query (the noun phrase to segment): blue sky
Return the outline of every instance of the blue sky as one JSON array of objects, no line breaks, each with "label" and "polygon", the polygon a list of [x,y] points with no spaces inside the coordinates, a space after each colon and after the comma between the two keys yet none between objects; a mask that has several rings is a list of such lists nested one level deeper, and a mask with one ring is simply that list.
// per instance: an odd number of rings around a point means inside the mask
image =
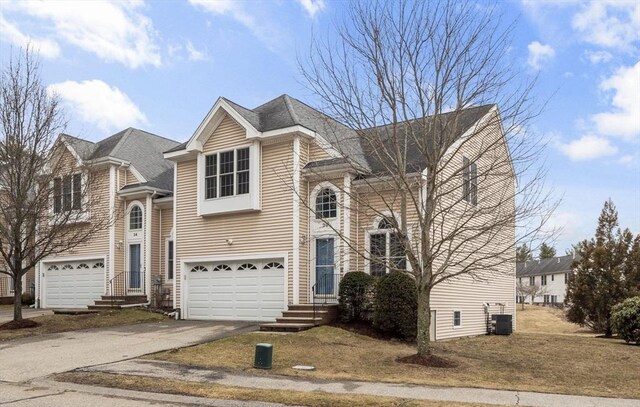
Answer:
[{"label": "blue sky", "polygon": [[[325,35],[344,11],[346,3],[326,0],[216,1],[193,0],[177,1],[53,1],[49,2],[0,0],[0,62],[4,68],[12,48],[30,43],[40,50],[43,81],[63,99],[69,124],[67,133],[96,141],[131,125],[181,141],[188,139],[218,96],[224,96],[251,108],[285,92],[314,105],[314,96],[305,88],[298,70],[298,56],[307,52],[313,33]],[[563,199],[551,222],[564,229],[555,244],[560,254],[580,239],[592,237],[603,202],[610,196],[618,207],[621,225],[640,234],[640,2],[620,0],[579,1],[523,0],[497,3],[507,23],[517,19],[512,52],[514,65],[531,75],[538,75],[537,97],[548,102],[543,113],[530,124],[533,134],[549,143],[545,159],[549,167],[548,182]]]}]

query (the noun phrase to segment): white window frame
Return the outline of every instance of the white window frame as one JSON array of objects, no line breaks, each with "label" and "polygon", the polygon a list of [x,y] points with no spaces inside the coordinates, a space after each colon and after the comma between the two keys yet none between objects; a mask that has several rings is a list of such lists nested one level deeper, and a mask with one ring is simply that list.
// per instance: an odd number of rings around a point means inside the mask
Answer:
[{"label": "white window frame", "polygon": [[[127,223],[128,231],[140,231],[144,229],[145,223],[144,215],[144,211],[141,205],[141,204],[132,203],[134,204],[130,205],[128,210],[127,217]],[[131,215],[134,208],[136,208],[137,207],[140,211],[140,227],[135,229],[134,230],[131,226]]]},{"label": "white window frame", "polygon": [[[166,237],[165,240],[165,281],[172,282],[175,277],[176,273],[176,269],[175,252],[174,254],[175,248],[175,243],[173,237]],[[173,258],[173,274],[172,272],[173,277],[169,279],[169,256],[170,252]],[[170,242],[174,244],[172,250],[169,250]]]},{"label": "white window frame", "polygon": [[[198,216],[203,216],[234,212],[253,211],[261,209],[260,195],[261,147],[260,142],[256,141],[251,144],[246,144],[239,145],[233,148],[199,153],[197,157],[197,193],[198,199],[197,212]],[[234,184],[234,194],[229,196],[220,197],[220,154],[232,151],[234,152],[234,170],[233,174]],[[244,194],[237,195],[237,151],[249,148],[249,192]],[[206,156],[217,155],[216,170],[216,177],[217,181],[215,198],[206,198],[206,184],[205,180],[206,168]]]},{"label": "white window frame", "polygon": [[[51,203],[49,208],[50,224],[55,224],[56,218],[64,216],[67,213],[71,213],[70,222],[84,222],[89,221],[89,195],[90,191],[86,190],[87,186],[87,174],[82,171],[77,171],[72,173],[56,176],[50,182],[50,190],[53,191],[51,195]],[[81,183],[80,189],[81,197],[81,205],[80,209],[73,209],[74,194],[73,179],[75,175],[80,175]],[[68,212],[64,208],[64,176],[71,176],[71,208]],[[60,212],[55,212],[55,179],[60,179],[61,187],[60,195],[61,203],[60,201],[61,208]]]},{"label": "white window frame", "polygon": [[[453,322],[452,320],[453,329],[458,329],[462,328],[462,311],[459,309],[454,309],[453,312]],[[456,323],[456,316],[455,318],[456,313],[459,313],[459,319],[458,317],[459,323],[457,326]]]},{"label": "white window frame", "polygon": [[[376,216],[372,225],[366,230],[365,237],[365,251],[367,254],[365,258],[365,273],[371,274],[371,258],[372,256],[370,251],[371,235],[380,234],[386,234],[385,241],[385,258],[390,258],[390,233],[398,232],[394,229],[379,229],[378,226],[380,222],[383,218],[390,218],[394,217],[400,225],[401,221],[398,215],[394,215],[389,212],[385,212],[382,216]],[[407,225],[407,233],[411,242],[412,230],[412,226]],[[411,266],[405,257],[405,263],[407,271],[412,271]],[[390,268],[387,263],[385,266],[385,274],[390,273]]]}]

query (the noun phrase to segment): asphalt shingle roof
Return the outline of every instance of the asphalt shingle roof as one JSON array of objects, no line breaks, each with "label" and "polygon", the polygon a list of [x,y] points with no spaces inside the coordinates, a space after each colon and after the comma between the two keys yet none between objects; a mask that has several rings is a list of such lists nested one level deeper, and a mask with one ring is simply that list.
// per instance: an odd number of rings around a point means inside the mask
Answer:
[{"label": "asphalt shingle roof", "polygon": [[173,163],[163,158],[163,152],[179,145],[180,143],[145,131],[133,128],[128,128],[96,143],[63,134],[66,140],[83,160],[96,160],[107,157],[112,157],[130,162],[147,181],[141,185],[172,191],[173,187]]},{"label": "asphalt shingle roof", "polygon": [[533,260],[525,262],[518,262],[516,265],[516,277],[525,277],[543,275],[565,273],[571,271],[574,259],[573,255],[566,255],[547,259],[537,260]]},{"label": "asphalt shingle roof", "polygon": [[[292,97],[284,94],[253,109],[246,108],[227,99],[223,98],[233,109],[259,131],[263,132],[300,125],[317,133],[323,138],[346,159],[368,172],[376,173],[385,171],[386,167],[380,160],[374,150],[375,146],[364,141],[371,132],[377,132],[376,137],[382,140],[391,138],[391,126],[383,126],[357,131],[348,127],[325,114]],[[444,125],[448,144],[452,143],[491,109],[495,105],[485,105],[466,109],[455,115],[448,113],[437,116]],[[421,171],[426,165],[424,155],[417,146],[414,139],[410,137],[407,150],[408,154],[407,171]],[[404,131],[413,131],[417,133],[417,128],[434,122],[434,115],[425,120],[406,122],[395,128]],[[306,168],[317,168],[342,162],[333,160],[324,160],[314,163],[309,163]],[[186,148],[187,143],[182,143],[166,152],[180,151]],[[429,139],[423,145],[429,145]]]}]

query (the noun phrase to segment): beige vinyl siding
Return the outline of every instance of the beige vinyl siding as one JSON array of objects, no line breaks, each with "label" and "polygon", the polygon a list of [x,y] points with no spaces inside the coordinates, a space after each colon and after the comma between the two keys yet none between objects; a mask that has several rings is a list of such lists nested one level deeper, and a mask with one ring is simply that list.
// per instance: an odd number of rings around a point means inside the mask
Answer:
[{"label": "beige vinyl siding", "polygon": [[[482,334],[486,333],[486,322],[483,303],[490,303],[490,313],[500,313],[501,309],[496,303],[505,303],[504,312],[513,315],[515,320],[515,259],[501,264],[495,267],[496,271],[480,273],[484,280],[472,279],[469,275],[437,285],[432,292],[431,307],[437,311],[437,338],[441,339]],[[478,169],[478,207],[496,205],[496,199],[506,192],[508,196],[513,196],[515,186],[512,176],[502,169],[499,174],[495,171],[496,163],[507,164],[508,154],[497,123],[483,130],[464,143],[443,173],[447,176],[462,167],[463,155],[476,162]],[[465,248],[463,256],[470,253],[473,260],[477,260],[482,251],[500,253],[506,249],[511,250],[515,240],[515,227],[502,229],[496,236],[475,238],[473,246]],[[443,223],[444,231],[448,232],[455,228],[458,220],[452,213]],[[453,310],[461,310],[461,327],[453,329]],[[479,215],[475,212],[472,221],[479,225],[484,221],[489,221],[492,214]],[[459,194],[456,199],[462,195],[462,176],[452,178],[452,182],[459,186]],[[464,213],[467,202],[461,201],[456,209]],[[505,204],[515,211],[513,198]],[[488,146],[497,140],[502,140],[487,150]],[[439,259],[435,260],[435,266],[439,266]],[[486,179],[482,179],[484,174],[488,174]],[[487,151],[483,154],[479,151]]]},{"label": "beige vinyl siding", "polygon": [[[289,288],[289,301],[292,301],[292,190],[283,184],[283,180],[290,179],[290,172],[293,154],[291,141],[286,141],[275,144],[263,145],[261,153],[261,211],[201,217],[197,215],[197,175],[196,160],[177,163],[176,207],[177,271],[176,300],[180,305],[181,287],[181,263],[185,258],[195,256],[213,256],[273,252],[288,252]],[[204,145],[204,152],[214,152],[246,144],[244,129],[227,116]],[[233,239],[233,244],[229,245],[226,239]]]},{"label": "beige vinyl siding", "polygon": [[[436,311],[436,334],[438,339],[485,334],[486,324],[483,303],[491,304],[489,313],[500,313],[500,308],[495,303],[505,303],[504,312],[513,315],[515,324],[515,261],[508,261],[497,267],[497,272],[484,275],[485,281],[472,280],[469,275],[441,283],[433,289],[431,297],[431,308]],[[382,197],[374,193],[367,193],[364,188],[359,188],[358,202],[352,202],[353,209],[351,218],[352,230],[351,236],[360,251],[367,251],[366,242],[367,229],[372,228],[377,215],[376,211],[386,212],[393,208],[397,213],[399,206],[399,197],[392,191],[385,192]],[[478,205],[485,203],[507,191],[507,195],[513,196],[515,186],[511,175],[503,173],[491,177],[487,182],[478,184]],[[444,173],[450,175],[462,165],[462,156],[472,157],[477,154],[483,143],[501,136],[499,128],[496,126],[485,130],[464,144]],[[490,153],[478,160],[478,173],[497,161],[508,160],[508,153],[503,143],[498,143]],[[499,252],[513,245],[515,238],[515,229],[506,228],[490,242],[485,251],[492,248]],[[458,220],[452,212],[441,223],[445,232],[452,231]],[[365,260],[362,256],[353,255],[351,270],[365,271]],[[460,192],[455,199],[459,199],[462,193],[462,175],[453,177],[451,181]],[[461,327],[453,328],[453,311],[461,311]],[[416,211],[408,211],[407,222],[410,228],[418,219]],[[413,246],[419,243],[419,230],[416,226],[413,230]],[[434,269],[440,265],[436,258]],[[506,204],[513,209],[513,201]],[[465,250],[473,250],[473,245]],[[459,205],[468,205],[465,201]]]},{"label": "beige vinyl siding", "polygon": [[308,143],[308,162],[317,161],[332,158],[332,156],[322,148],[319,144],[314,141]]}]

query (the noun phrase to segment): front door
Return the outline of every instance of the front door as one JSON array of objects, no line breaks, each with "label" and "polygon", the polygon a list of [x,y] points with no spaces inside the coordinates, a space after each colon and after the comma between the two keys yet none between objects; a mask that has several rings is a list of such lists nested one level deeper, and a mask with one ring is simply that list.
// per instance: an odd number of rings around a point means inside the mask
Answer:
[{"label": "front door", "polygon": [[334,269],[334,238],[324,238],[322,239],[316,239],[316,295],[335,295]]},{"label": "front door", "polygon": [[133,290],[139,290],[141,287],[141,244],[130,244],[129,247],[129,288]]}]

